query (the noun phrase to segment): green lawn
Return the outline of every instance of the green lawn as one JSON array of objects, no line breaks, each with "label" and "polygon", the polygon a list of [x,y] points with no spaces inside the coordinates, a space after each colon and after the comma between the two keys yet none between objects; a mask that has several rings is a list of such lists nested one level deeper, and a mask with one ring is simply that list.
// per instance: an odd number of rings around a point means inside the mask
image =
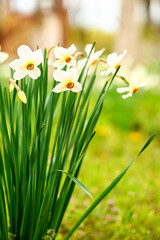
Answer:
[{"label": "green lawn", "polygon": [[[88,188],[95,199],[125,167],[136,155],[147,140],[155,131],[159,130],[160,124],[160,94],[154,89],[144,92],[142,90],[135,95],[134,98],[122,99],[120,95],[113,88],[105,99],[101,116],[96,129],[97,133],[91,143],[84,161],[79,178]],[[160,160],[160,137],[158,136],[148,148],[134,163],[131,168],[119,184],[85,221],[72,236],[71,239],[96,240],[103,240],[107,239],[116,240],[122,239],[129,240],[151,239],[158,240],[160,235],[160,229],[159,225],[160,219]],[[83,213],[92,202],[86,194],[76,187],[68,212],[65,216],[61,230],[61,234],[58,235],[57,239],[63,239],[65,235],[75,222]],[[92,103],[95,101],[92,98]]]}]

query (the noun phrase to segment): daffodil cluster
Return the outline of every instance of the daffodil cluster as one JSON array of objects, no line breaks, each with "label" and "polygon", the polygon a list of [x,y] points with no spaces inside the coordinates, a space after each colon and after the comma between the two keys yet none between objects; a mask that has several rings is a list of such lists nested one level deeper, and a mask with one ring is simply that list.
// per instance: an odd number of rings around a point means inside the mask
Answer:
[{"label": "daffodil cluster", "polygon": [[[69,48],[65,48],[57,46],[53,47],[56,60],[51,64],[54,68],[53,77],[58,83],[52,90],[53,92],[58,93],[69,90],[73,92],[78,92],[82,90],[82,85],[79,81],[79,76],[85,65],[85,70],[88,75],[92,69],[98,62],[102,62],[104,66],[104,64],[108,66],[108,68],[101,72],[99,76],[105,76],[109,79],[116,71],[120,66],[123,60],[127,53],[126,49],[119,55],[115,52],[108,55],[106,60],[101,57],[105,50],[104,48],[96,52],[94,47],[92,50],[92,44],[87,44],[85,48],[85,52],[86,56],[83,59],[79,57],[85,54],[78,52],[76,47],[73,43]],[[13,79],[9,80],[10,88],[10,92],[15,87],[18,92],[19,98],[26,104],[27,100],[23,91],[23,95],[21,89],[17,86],[16,81],[22,79],[27,75],[33,79],[37,79],[41,76],[41,71],[39,67],[43,60],[43,54],[40,48],[34,51],[32,51],[27,45],[21,45],[17,51],[19,58],[12,61],[9,65],[14,71]],[[127,81],[123,76],[116,76],[124,80],[129,85],[126,87],[116,89],[118,93],[127,93],[121,97],[124,99],[131,96],[138,91],[138,89],[146,84],[146,82],[139,83],[137,74],[133,72],[129,81]],[[1,63],[9,57],[7,53],[0,52],[0,61]]]}]

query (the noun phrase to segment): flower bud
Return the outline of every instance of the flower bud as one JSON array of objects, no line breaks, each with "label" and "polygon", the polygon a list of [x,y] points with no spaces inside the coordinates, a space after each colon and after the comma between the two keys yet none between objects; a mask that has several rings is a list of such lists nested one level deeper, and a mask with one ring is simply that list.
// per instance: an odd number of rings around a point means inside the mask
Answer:
[{"label": "flower bud", "polygon": [[27,99],[25,93],[24,92],[20,90],[19,92],[18,90],[18,96],[22,102],[26,104],[27,103]]}]

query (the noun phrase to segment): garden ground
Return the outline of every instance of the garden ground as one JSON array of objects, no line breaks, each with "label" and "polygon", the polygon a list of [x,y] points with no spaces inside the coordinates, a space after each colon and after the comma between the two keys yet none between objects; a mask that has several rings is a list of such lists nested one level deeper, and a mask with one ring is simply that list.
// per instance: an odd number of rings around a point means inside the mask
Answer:
[{"label": "garden ground", "polygon": [[[150,136],[159,129],[160,117],[159,107],[160,97],[159,93],[154,89],[144,92],[142,90],[133,97],[125,100],[112,88],[105,100],[101,116],[96,127],[96,134],[89,147],[88,152],[85,158],[79,180],[83,182],[91,192],[95,199],[128,164],[136,155]],[[160,153],[160,137],[158,136],[143,154],[136,160],[118,186],[101,203],[90,215],[72,236],[71,239],[95,240],[106,239],[114,240],[125,239],[125,240],[150,239],[158,240],[160,235],[160,229],[159,225],[160,219],[160,184],[159,180],[160,172],[160,163],[159,159]],[[93,202],[86,194],[76,187],[67,213],[64,219],[60,234],[58,235],[58,239],[63,239],[65,235],[88,207]]]}]

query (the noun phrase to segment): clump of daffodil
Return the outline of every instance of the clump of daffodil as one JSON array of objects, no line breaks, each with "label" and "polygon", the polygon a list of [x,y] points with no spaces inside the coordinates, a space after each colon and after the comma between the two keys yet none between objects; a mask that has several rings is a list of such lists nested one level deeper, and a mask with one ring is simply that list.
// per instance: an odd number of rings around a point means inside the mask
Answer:
[{"label": "clump of daffodil", "polygon": [[1,45],[0,47],[0,63],[3,63],[6,59],[7,61],[7,59],[9,55],[6,53],[1,51]]},{"label": "clump of daffodil", "polygon": [[144,82],[139,83],[138,81],[138,77],[136,73],[132,73],[131,78],[129,82],[129,86],[127,87],[118,88],[117,91],[119,93],[129,92],[127,94],[123,95],[122,94],[122,98],[124,98],[124,99],[129,97],[133,97],[131,96],[138,91],[140,87],[143,87],[146,83],[146,81]]},{"label": "clump of daffodil", "polygon": [[11,93],[14,89],[15,87],[17,91],[17,94],[19,98],[22,102],[26,104],[27,103],[27,99],[25,93],[20,89],[16,83],[16,80],[10,79],[9,82],[9,89]]},{"label": "clump of daffodil", "polygon": [[120,65],[127,52],[126,48],[123,53],[119,55],[115,52],[109,55],[108,55],[107,60],[107,64],[109,67],[107,70],[107,71],[100,72],[102,73],[99,75],[104,75],[106,76],[111,73],[114,74]]},{"label": "clump of daffodil", "polygon": [[37,79],[41,74],[41,70],[37,67],[42,63],[43,59],[43,54],[41,50],[41,49],[36,50],[32,52],[32,51],[29,47],[25,45],[21,45],[18,49],[17,51],[19,58],[20,59],[13,60],[9,65],[15,72],[13,76],[15,80],[19,80],[23,78],[27,75],[28,75],[33,79]]},{"label": "clump of daffodil", "polygon": [[82,90],[82,86],[81,83],[78,82],[79,75],[77,69],[72,68],[67,71],[59,70],[55,70],[53,74],[54,79],[60,83],[56,85],[54,89],[52,89],[52,91],[58,93],[64,91],[71,90],[73,92],[78,92]]},{"label": "clump of daffodil", "polygon": [[76,66],[76,62],[73,56],[73,55],[76,51],[77,50],[74,44],[73,44],[67,49],[68,48],[58,47],[54,48],[54,50],[55,56],[57,60],[53,63],[51,64],[55,67],[61,69],[66,65],[70,67],[72,66],[74,67]]}]

